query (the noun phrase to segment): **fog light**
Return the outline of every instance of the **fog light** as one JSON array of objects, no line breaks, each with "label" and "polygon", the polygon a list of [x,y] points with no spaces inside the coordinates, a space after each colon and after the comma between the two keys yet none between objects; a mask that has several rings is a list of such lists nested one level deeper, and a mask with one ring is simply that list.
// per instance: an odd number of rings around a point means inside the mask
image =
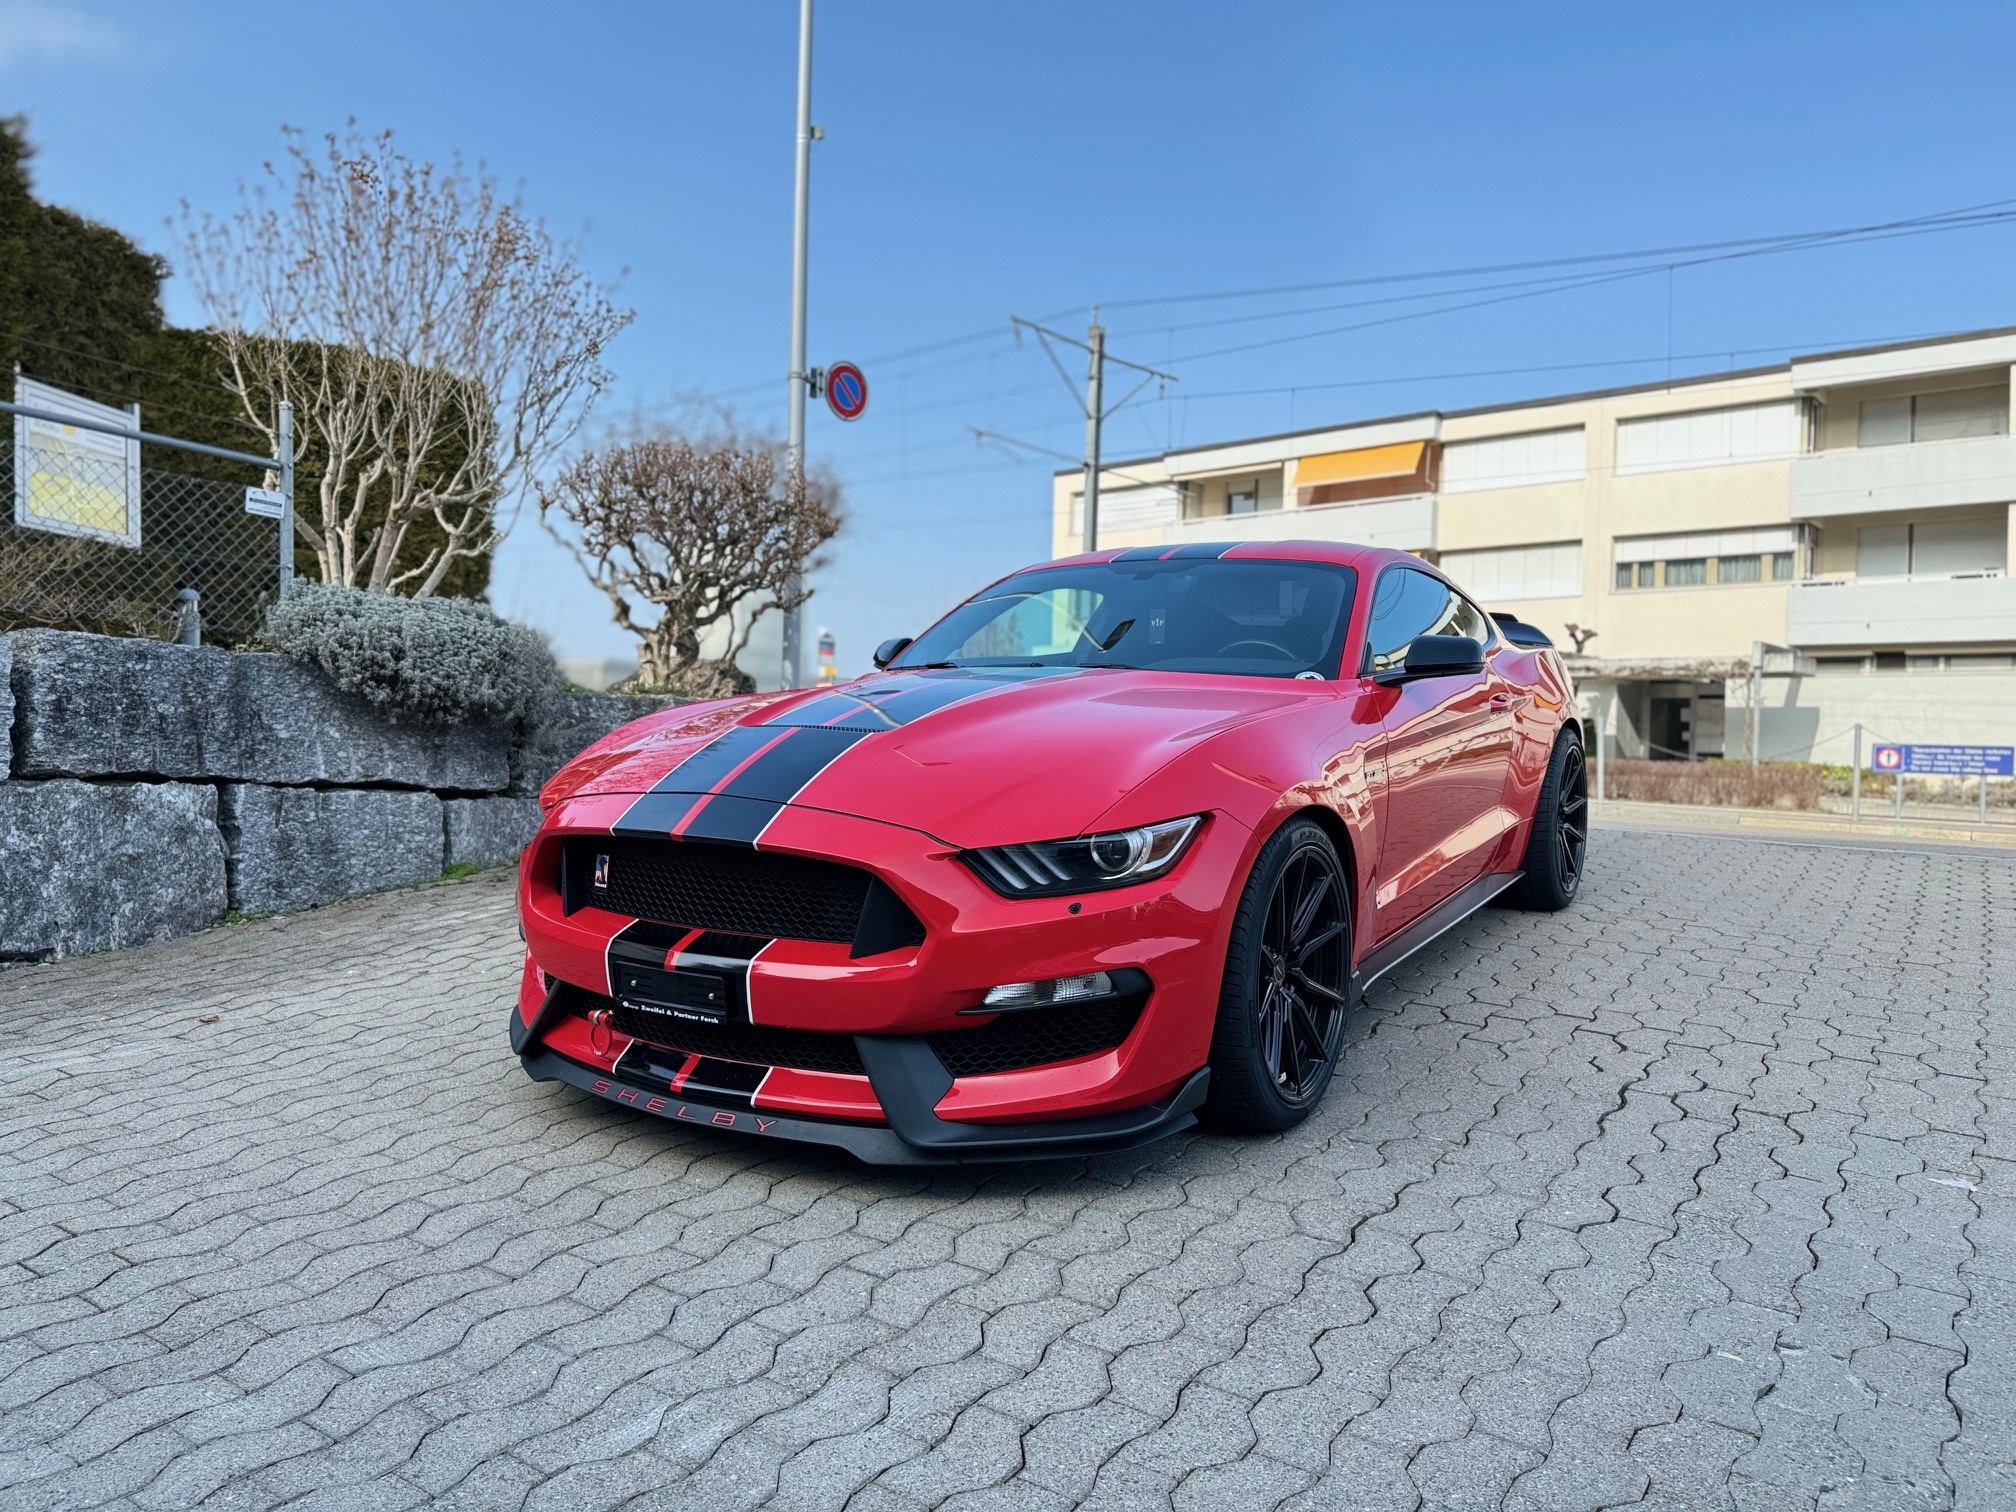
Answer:
[{"label": "fog light", "polygon": [[1002,984],[989,989],[984,1000],[984,1007],[991,1009],[1024,1009],[1050,1006],[1110,996],[1113,991],[1112,979],[1104,971],[1043,981]]}]

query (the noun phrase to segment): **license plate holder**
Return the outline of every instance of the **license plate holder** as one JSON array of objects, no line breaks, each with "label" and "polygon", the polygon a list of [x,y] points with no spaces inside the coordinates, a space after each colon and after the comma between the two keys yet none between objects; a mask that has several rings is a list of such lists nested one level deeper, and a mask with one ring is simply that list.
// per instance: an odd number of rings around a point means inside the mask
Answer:
[{"label": "license plate holder", "polygon": [[719,973],[687,969],[667,970],[638,965],[619,965],[614,995],[627,1009],[682,1021],[721,1025],[727,1022],[735,1003],[727,979]]}]

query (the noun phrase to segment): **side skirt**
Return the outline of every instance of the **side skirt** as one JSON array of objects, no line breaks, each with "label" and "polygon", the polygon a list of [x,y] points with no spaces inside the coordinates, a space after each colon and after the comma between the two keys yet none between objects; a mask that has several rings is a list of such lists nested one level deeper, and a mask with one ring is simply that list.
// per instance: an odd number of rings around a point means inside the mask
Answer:
[{"label": "side skirt", "polygon": [[1352,999],[1361,997],[1374,981],[1491,901],[1523,877],[1522,871],[1511,871],[1480,876],[1367,954],[1352,976]]}]

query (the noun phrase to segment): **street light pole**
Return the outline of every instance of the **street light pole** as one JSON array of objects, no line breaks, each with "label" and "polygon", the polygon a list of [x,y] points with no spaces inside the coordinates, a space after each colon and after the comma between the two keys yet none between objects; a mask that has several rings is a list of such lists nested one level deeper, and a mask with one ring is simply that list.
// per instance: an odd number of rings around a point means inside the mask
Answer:
[{"label": "street light pole", "polygon": [[[800,0],[790,366],[788,377],[787,475],[790,487],[802,486],[805,475],[805,417],[811,382],[807,361],[807,318],[810,155],[814,132],[811,120],[811,79],[814,0]],[[802,608],[785,611],[782,632],[782,683],[787,689],[801,686],[800,651]],[[795,573],[791,584],[794,592],[801,586]]]}]

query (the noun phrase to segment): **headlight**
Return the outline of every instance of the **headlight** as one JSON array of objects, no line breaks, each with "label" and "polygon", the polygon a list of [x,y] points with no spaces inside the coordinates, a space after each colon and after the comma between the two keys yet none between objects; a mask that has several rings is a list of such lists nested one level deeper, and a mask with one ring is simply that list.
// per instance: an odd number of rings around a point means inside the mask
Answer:
[{"label": "headlight", "polygon": [[1128,885],[1158,876],[1174,866],[1203,821],[1200,815],[1147,826],[1072,839],[967,850],[960,855],[991,888],[1007,897],[1026,897],[1074,893]]}]

